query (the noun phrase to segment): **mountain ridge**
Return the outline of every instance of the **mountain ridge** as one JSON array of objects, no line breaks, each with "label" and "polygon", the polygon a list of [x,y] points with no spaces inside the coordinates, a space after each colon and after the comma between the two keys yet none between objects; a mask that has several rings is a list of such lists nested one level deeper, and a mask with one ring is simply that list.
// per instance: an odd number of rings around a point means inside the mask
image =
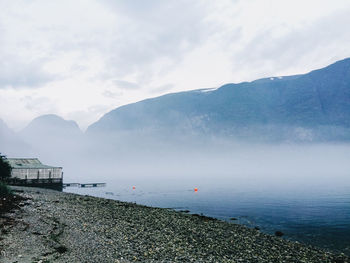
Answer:
[{"label": "mountain ridge", "polygon": [[[119,107],[107,113],[97,121],[88,127],[86,134],[90,135],[127,133],[148,134],[152,135],[157,134],[211,134],[242,137],[251,136],[266,137],[271,132],[277,137],[284,137],[277,134],[279,128],[283,134],[290,133],[287,137],[294,136],[292,130],[297,130],[303,134],[315,133],[315,128],[322,129],[335,134],[325,137],[347,139],[350,126],[350,58],[336,62],[324,68],[314,70],[304,74],[257,79],[251,82],[229,83],[214,89],[199,89],[166,94],[155,98],[150,98],[137,102]],[[19,134],[28,140],[33,136],[40,140],[40,129],[45,133],[58,133],[53,135],[61,137],[74,135],[79,136],[83,134],[78,125],[75,121],[68,121],[54,114],[40,115],[31,121]]]},{"label": "mountain ridge", "polygon": [[248,82],[226,84],[217,89],[209,90],[202,89],[168,94],[119,107],[107,113],[100,119],[88,127],[87,134],[128,132],[151,133],[173,132],[184,133],[217,134],[222,133],[229,136],[244,135],[244,128],[254,137],[253,129],[260,130],[254,135],[264,134],[276,126],[273,133],[278,133],[277,129],[282,129],[284,134],[290,127],[300,129],[314,129],[319,127],[327,130],[339,127],[339,135],[334,134],[326,137],[347,137],[346,129],[350,128],[350,58],[336,62],[324,68],[315,70],[305,74],[283,77],[275,77],[260,79]]}]

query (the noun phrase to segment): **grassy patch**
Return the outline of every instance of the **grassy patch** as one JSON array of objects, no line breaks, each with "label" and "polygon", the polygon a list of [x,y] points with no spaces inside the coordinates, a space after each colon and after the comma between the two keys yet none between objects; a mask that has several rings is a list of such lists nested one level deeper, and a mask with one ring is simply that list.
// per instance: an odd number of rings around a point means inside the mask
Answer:
[{"label": "grassy patch", "polygon": [[0,182],[0,197],[4,197],[11,196],[13,194],[11,188],[7,186],[7,185],[2,182]]}]

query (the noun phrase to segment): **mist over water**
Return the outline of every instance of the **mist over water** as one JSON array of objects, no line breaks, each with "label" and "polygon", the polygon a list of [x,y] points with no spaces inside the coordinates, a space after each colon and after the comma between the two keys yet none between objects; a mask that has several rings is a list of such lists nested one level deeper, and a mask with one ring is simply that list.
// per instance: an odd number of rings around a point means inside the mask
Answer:
[{"label": "mist over water", "polygon": [[[337,250],[349,254],[350,236],[350,163],[347,159],[350,155],[350,144],[285,144],[275,145],[224,143],[191,145],[191,144],[174,145],[166,144],[149,146],[130,144],[114,149],[114,155],[109,152],[90,152],[82,159],[71,157],[74,162],[65,164],[65,182],[107,182],[106,188],[66,188],[65,191],[73,192],[138,203],[146,205],[183,210],[189,210],[193,213],[200,213],[228,221],[233,217],[239,219],[233,223],[240,223],[253,227],[258,226],[262,231],[273,234],[277,230],[284,232],[285,237],[328,249]],[[194,188],[198,188],[198,192],[194,192]]]},{"label": "mist over water", "polygon": [[[10,140],[3,140],[8,143],[1,145],[9,157],[37,157],[45,164],[63,167],[65,183],[107,183],[106,188],[66,188],[65,191],[91,195],[137,203],[151,206],[183,210],[214,217],[234,223],[244,224],[250,227],[259,227],[263,232],[272,234],[276,231],[282,231],[287,238],[309,244],[350,254],[350,143],[297,143],[290,138],[290,142],[266,142],[254,143],[221,136],[166,133],[158,134],[141,132],[105,133],[90,134],[81,132],[73,122],[60,124],[65,121],[54,116],[43,116],[44,122],[36,121],[18,136],[22,140],[15,140],[18,144],[12,144]],[[64,128],[47,132],[53,126],[51,122],[57,122],[56,126]],[[198,188],[198,192],[194,192],[194,188]],[[235,221],[229,220],[236,217]]]}]

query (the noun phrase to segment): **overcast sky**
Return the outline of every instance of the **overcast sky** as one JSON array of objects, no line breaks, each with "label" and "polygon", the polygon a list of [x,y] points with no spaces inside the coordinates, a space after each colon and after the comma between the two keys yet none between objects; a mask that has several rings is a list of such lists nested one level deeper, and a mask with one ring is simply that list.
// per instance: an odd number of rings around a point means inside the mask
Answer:
[{"label": "overcast sky", "polygon": [[250,81],[258,78],[305,73],[350,56],[350,0],[344,0],[141,0],[0,0],[0,117],[12,128],[19,131],[33,118],[43,114],[54,113],[66,119],[73,119],[84,129],[110,110],[125,104],[171,92],[203,88],[214,88],[230,82]]}]

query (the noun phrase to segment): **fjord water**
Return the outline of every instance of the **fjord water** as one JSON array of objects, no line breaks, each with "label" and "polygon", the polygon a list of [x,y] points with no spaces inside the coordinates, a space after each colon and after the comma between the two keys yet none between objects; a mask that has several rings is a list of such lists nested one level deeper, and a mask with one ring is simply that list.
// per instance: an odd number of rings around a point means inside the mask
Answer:
[{"label": "fjord water", "polygon": [[[143,161],[136,159],[126,167],[124,158],[115,159],[116,166],[113,172],[106,169],[96,177],[92,175],[87,177],[84,182],[106,182],[107,186],[103,188],[66,188],[65,191],[91,195],[157,207],[170,208],[178,210],[188,210],[192,213],[202,214],[235,223],[245,224],[249,227],[259,227],[261,231],[272,234],[276,231],[283,231],[285,238],[332,250],[350,254],[350,164],[348,160],[350,153],[350,148],[346,146],[315,146],[310,147],[278,147],[272,150],[257,147],[253,150],[241,150],[206,159],[201,157],[177,156],[172,163],[167,163],[164,158],[157,163],[149,163],[149,158]],[[196,193],[193,188],[199,188]]]}]

